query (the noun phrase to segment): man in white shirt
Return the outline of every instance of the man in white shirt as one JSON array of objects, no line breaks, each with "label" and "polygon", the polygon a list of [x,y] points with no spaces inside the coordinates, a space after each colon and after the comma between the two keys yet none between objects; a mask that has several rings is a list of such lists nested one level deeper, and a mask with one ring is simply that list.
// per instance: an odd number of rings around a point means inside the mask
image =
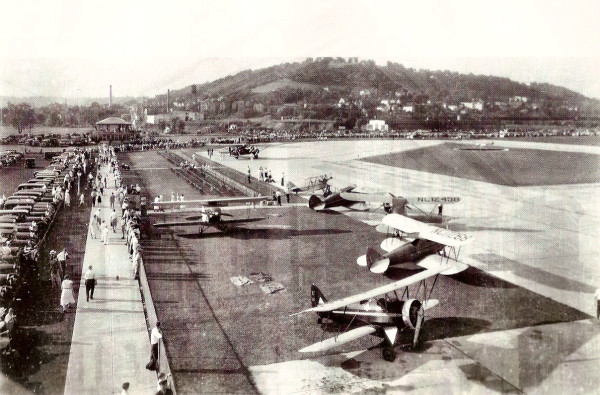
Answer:
[{"label": "man in white shirt", "polygon": [[93,295],[96,282],[95,275],[95,274],[92,269],[92,265],[90,265],[84,276],[86,278],[85,279],[86,296],[88,303],[91,295],[91,299],[93,299]]},{"label": "man in white shirt", "polygon": [[155,328],[152,329],[151,334],[151,360],[158,361],[159,343],[159,341],[162,337],[162,332],[160,328],[160,321],[157,321]]},{"label": "man in white shirt", "polygon": [[57,258],[58,262],[60,265],[63,273],[66,273],[66,259],[68,258],[68,254],[65,247],[63,250],[59,253],[57,254]]}]

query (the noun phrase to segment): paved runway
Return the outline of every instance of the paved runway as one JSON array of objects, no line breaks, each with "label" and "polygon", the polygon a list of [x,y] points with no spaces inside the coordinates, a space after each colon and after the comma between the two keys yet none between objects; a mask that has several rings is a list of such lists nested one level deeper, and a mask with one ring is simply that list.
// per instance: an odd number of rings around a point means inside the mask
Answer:
[{"label": "paved runway", "polygon": [[[445,206],[445,214],[456,218],[450,228],[473,234],[477,241],[461,250],[461,260],[492,275],[595,317],[594,290],[600,286],[599,245],[597,241],[600,225],[600,184],[558,185],[526,187],[511,187],[370,163],[360,159],[368,157],[440,144],[436,141],[331,141],[308,143],[274,144],[261,148],[260,159],[256,160],[212,157],[212,159],[243,172],[249,167],[254,176],[260,166],[271,169],[275,178],[302,184],[304,179],[325,173],[333,175],[332,185],[339,188],[353,183],[363,189],[385,191],[404,196],[449,194],[463,198],[459,204]],[[578,321],[507,330],[432,341],[429,349],[420,354],[406,353],[399,355],[400,363],[389,364],[382,362],[377,350],[359,352],[355,355],[340,354],[250,367],[258,389],[265,392],[350,392],[368,389],[385,389],[396,391],[480,393],[490,391],[523,391],[529,393],[564,392],[583,393],[596,392],[600,385],[598,322],[591,318]],[[600,147],[510,141],[495,141],[498,146],[600,154]],[[495,306],[493,300],[486,300],[490,309],[510,309],[510,306]],[[532,299],[531,310],[541,308]]]}]

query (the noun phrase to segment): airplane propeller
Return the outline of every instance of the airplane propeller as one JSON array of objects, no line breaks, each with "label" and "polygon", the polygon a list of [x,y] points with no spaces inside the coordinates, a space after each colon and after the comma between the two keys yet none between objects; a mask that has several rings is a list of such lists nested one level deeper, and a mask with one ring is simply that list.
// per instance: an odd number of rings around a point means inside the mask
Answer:
[{"label": "airplane propeller", "polygon": [[418,311],[417,322],[415,327],[415,331],[413,339],[413,348],[417,346],[418,342],[418,339],[421,328],[424,321],[424,311],[423,306],[421,306]]}]

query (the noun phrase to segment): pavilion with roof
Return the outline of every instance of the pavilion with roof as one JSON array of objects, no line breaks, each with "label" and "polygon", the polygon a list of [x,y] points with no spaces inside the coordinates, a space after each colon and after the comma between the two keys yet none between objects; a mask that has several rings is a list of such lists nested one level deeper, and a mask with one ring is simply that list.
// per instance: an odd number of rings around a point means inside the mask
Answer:
[{"label": "pavilion with roof", "polygon": [[128,122],[121,118],[117,117],[110,117],[99,121],[96,123],[96,127],[97,131],[102,132],[108,132],[121,133],[128,132],[132,131],[132,123]]}]

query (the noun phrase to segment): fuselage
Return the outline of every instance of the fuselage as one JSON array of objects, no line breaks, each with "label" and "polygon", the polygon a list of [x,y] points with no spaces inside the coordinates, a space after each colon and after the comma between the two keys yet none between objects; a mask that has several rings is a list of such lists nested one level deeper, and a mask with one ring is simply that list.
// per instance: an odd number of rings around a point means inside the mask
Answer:
[{"label": "fuselage", "polygon": [[423,239],[415,239],[413,242],[405,244],[395,249],[384,254],[382,258],[388,258],[390,261],[389,265],[399,264],[418,261],[426,256],[439,252],[444,248],[444,245]]}]

